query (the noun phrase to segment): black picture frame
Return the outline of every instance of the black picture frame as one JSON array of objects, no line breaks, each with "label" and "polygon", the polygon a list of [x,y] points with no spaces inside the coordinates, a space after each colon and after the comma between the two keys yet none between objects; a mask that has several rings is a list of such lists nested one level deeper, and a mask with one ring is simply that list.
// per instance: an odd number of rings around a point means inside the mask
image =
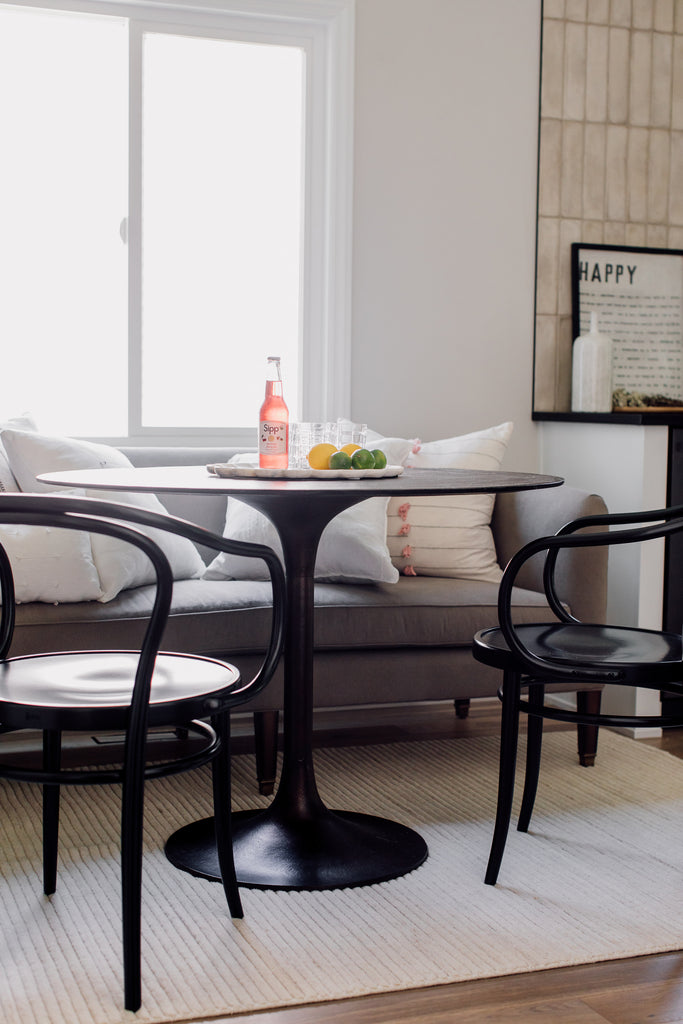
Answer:
[{"label": "black picture frame", "polygon": [[621,407],[618,401],[615,411],[658,411],[683,408],[683,250],[584,243],[571,243],[572,308],[573,338],[588,334],[591,310],[598,313],[600,332],[613,338],[614,377],[613,389],[624,401]]}]

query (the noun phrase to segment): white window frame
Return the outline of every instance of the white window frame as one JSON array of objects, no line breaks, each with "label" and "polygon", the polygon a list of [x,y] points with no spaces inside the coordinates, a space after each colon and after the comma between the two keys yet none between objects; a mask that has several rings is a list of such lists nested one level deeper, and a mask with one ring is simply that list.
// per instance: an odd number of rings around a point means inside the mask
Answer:
[{"label": "white window frame", "polygon": [[[353,53],[355,0],[110,0],[13,0],[13,5],[118,16],[130,19],[131,82],[140,90],[140,42],[144,30],[171,30],[180,28],[237,39],[302,46],[306,54],[304,202],[302,308],[302,353],[300,377],[301,419],[323,421],[349,415],[351,367],[351,253],[353,142]],[[254,431],[143,427],[140,421],[142,373],[140,335],[141,227],[141,183],[135,167],[139,164],[141,141],[140,106],[133,88],[130,102],[128,243],[129,251],[129,416],[127,438],[97,438],[111,443],[144,444],[254,444]]]}]

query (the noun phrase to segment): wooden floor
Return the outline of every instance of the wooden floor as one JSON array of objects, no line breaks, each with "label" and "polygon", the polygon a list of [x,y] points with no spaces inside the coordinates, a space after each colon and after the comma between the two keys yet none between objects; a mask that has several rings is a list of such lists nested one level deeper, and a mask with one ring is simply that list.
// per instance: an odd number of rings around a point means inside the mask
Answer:
[{"label": "wooden floor", "polygon": [[[626,960],[427,988],[213,1020],[215,1024],[391,1024],[579,1024],[683,1024],[683,951]],[[316,715],[316,742],[320,745],[339,745],[492,734],[498,732],[498,704],[489,702],[473,703],[469,719],[456,721],[452,707],[444,705],[365,711],[358,718],[353,711],[333,712]],[[683,758],[683,730],[669,731],[662,740],[643,740]],[[237,722],[236,749],[249,750],[250,742],[248,724],[242,730]]]}]

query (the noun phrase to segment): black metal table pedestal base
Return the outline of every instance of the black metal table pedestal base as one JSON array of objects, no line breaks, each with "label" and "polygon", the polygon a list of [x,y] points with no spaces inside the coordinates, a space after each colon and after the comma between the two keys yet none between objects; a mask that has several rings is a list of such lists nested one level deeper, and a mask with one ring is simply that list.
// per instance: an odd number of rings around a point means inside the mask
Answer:
[{"label": "black metal table pedestal base", "polygon": [[[420,866],[428,856],[427,845],[420,835],[406,826],[384,818],[353,812],[327,810],[309,821],[297,820],[289,823],[273,816],[267,811],[239,812],[233,815],[233,839],[237,878],[239,885],[252,888],[299,890],[322,890],[360,886],[385,881],[402,875]],[[194,875],[216,881],[220,880],[212,818],[206,818],[179,829],[168,839],[165,850],[167,858],[175,866]]]}]

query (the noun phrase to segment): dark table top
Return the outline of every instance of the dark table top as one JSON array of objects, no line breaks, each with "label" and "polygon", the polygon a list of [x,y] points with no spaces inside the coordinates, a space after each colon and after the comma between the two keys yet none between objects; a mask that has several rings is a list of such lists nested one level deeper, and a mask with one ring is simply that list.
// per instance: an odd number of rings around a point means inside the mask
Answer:
[{"label": "dark table top", "polygon": [[406,494],[433,495],[455,493],[494,493],[554,487],[564,483],[561,477],[530,473],[461,469],[405,469],[400,476],[379,478],[349,479],[338,478],[322,479],[225,478],[212,475],[205,466],[164,466],[78,470],[67,470],[43,474],[38,479],[52,484],[92,489],[210,494],[225,493],[236,495],[269,495],[273,496],[316,495],[392,496]]}]

